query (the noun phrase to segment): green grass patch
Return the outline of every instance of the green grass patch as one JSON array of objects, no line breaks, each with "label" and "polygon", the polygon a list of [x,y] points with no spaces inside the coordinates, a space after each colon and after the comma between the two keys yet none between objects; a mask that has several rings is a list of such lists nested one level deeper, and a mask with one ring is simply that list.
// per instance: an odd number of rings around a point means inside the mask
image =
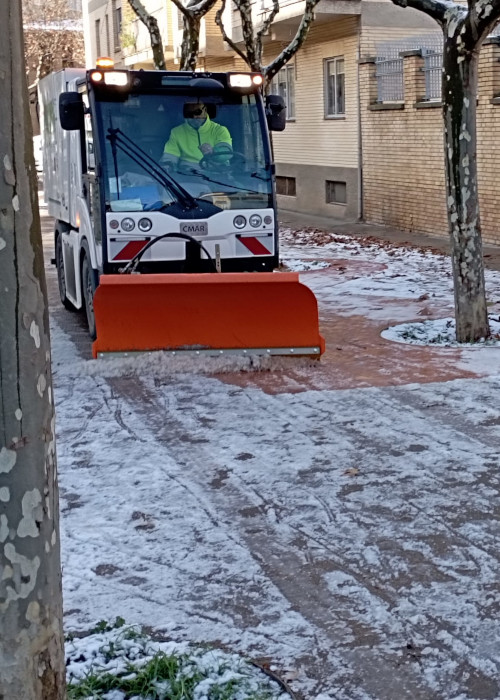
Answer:
[{"label": "green grass patch", "polygon": [[278,683],[252,664],[235,654],[229,654],[216,649],[210,649],[169,642],[155,642],[136,627],[127,627],[120,617],[112,624],[101,621],[88,636],[80,637],[68,637],[66,644],[67,668],[67,700],[222,700],[290,700],[290,696]]}]

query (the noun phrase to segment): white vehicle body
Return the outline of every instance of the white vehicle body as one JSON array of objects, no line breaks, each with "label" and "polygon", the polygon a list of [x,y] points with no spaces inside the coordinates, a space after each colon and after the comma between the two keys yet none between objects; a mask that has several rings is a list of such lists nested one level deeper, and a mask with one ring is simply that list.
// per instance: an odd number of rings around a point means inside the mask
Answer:
[{"label": "white vehicle body", "polygon": [[[86,309],[92,336],[93,296],[102,274],[119,274],[128,263],[134,263],[139,273],[206,272],[248,272],[271,271],[278,266],[278,242],[274,176],[268,132],[269,119],[257,82],[247,73],[250,87],[234,89],[228,74],[108,71],[102,73],[80,69],[65,69],[41,79],[39,87],[43,144],[44,187],[49,213],[55,220],[55,250],[61,299],[66,308]],[[217,117],[216,127],[223,129],[232,144],[223,153],[215,154],[214,162],[203,156],[199,163],[180,159],[173,174],[159,163],[166,142],[175,126],[190,124],[182,110],[203,98]],[[64,109],[81,111],[80,121],[68,123]]]},{"label": "white vehicle body", "polygon": [[102,266],[102,247],[96,244],[93,225],[86,202],[82,195],[82,168],[80,138],[79,132],[62,130],[59,115],[59,95],[76,89],[77,82],[85,77],[85,69],[66,69],[46,76],[39,84],[40,102],[40,119],[42,126],[42,153],[44,185],[44,193],[49,215],[55,219],[55,235],[61,237],[64,268],[66,275],[66,296],[75,308],[79,309],[83,306],[80,256],[84,245],[88,246],[92,268],[98,271]]}]

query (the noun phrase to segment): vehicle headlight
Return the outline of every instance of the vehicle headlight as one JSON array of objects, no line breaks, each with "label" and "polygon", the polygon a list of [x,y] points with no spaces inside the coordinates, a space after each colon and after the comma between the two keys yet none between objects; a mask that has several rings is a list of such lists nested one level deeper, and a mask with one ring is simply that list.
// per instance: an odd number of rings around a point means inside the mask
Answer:
[{"label": "vehicle headlight", "polygon": [[128,217],[121,220],[121,227],[123,231],[128,232],[132,231],[135,227],[135,222],[132,218]]},{"label": "vehicle headlight", "polygon": [[234,218],[233,223],[234,227],[238,229],[244,229],[247,224],[246,218],[241,215],[239,215]]},{"label": "vehicle headlight", "polygon": [[152,226],[152,222],[150,219],[146,218],[141,218],[138,223],[138,227],[141,232],[147,232],[151,230]]},{"label": "vehicle headlight", "polygon": [[249,221],[250,225],[254,228],[258,228],[262,223],[262,217],[256,214],[254,214],[250,216]]}]

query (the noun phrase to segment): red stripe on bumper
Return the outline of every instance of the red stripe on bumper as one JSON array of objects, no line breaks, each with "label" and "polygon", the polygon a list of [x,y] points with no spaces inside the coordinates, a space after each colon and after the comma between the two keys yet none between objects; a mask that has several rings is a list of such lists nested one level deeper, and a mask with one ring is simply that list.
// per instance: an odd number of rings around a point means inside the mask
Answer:
[{"label": "red stripe on bumper", "polygon": [[131,241],[126,244],[113,259],[113,261],[130,260],[144,248],[148,244],[149,240],[142,240],[140,241]]},{"label": "red stripe on bumper", "polygon": [[254,237],[240,237],[239,240],[249,249],[252,254],[257,255],[269,255],[270,251],[260,242],[260,240]]}]

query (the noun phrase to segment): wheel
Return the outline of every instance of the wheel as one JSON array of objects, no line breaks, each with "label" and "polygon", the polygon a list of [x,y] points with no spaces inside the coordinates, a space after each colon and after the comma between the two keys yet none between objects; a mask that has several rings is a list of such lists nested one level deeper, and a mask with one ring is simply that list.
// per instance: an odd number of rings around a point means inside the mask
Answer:
[{"label": "wheel", "polygon": [[66,291],[66,285],[64,269],[64,264],[62,244],[62,235],[60,232],[56,239],[55,246],[55,255],[58,285],[61,302],[66,309],[74,312],[76,309],[72,302],[67,298]]},{"label": "wheel", "polygon": [[95,340],[97,336],[93,302],[94,293],[96,288],[95,276],[89,260],[88,254],[84,252],[81,265],[82,292],[89,333],[92,340]]}]

